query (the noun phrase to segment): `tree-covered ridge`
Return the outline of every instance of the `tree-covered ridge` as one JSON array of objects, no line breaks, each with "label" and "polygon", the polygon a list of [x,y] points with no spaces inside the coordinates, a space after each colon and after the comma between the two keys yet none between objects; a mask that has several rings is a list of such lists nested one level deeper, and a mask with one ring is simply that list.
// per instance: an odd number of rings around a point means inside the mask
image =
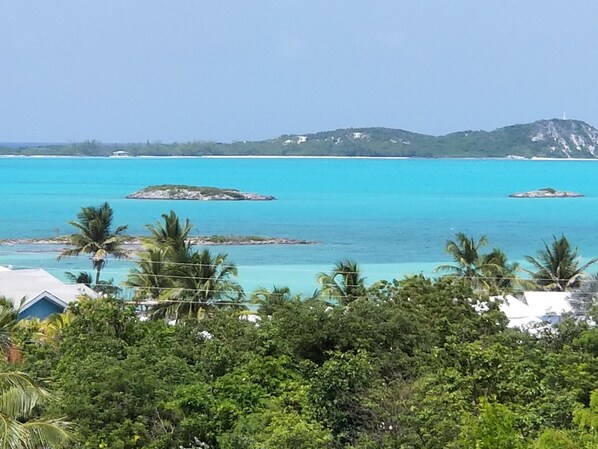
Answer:
[{"label": "tree-covered ridge", "polygon": [[277,138],[260,141],[244,141],[225,143],[199,141],[166,144],[155,142],[123,144],[105,144],[95,141],[61,145],[26,146],[18,148],[12,146],[0,147],[0,154],[86,156],[109,156],[116,151],[125,151],[131,156],[325,156],[414,157],[430,158],[447,157],[516,157],[597,158],[598,130],[582,121],[551,119],[509,126],[490,131],[462,131],[440,136],[425,135],[398,129],[382,128],[353,128],[304,134],[283,135]]}]

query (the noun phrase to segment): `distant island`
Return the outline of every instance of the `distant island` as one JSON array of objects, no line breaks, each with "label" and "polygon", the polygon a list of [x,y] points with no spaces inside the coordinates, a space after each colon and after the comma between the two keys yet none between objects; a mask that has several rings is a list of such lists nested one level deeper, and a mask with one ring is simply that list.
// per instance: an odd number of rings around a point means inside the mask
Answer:
[{"label": "distant island", "polygon": [[177,200],[224,201],[268,201],[276,199],[272,196],[268,195],[262,195],[254,193],[242,192],[236,189],[223,188],[203,186],[175,185],[159,185],[149,186],[127,196],[126,198],[133,199],[158,200]]},{"label": "distant island", "polygon": [[567,191],[559,191],[555,189],[551,188],[544,188],[536,190],[512,194],[508,197],[517,198],[567,198],[584,197],[584,195],[579,193]]},{"label": "distant island", "polygon": [[598,130],[583,121],[552,119],[503,127],[492,131],[462,131],[440,136],[427,135],[403,130],[377,127],[341,129],[314,133],[282,135],[276,138],[260,141],[241,141],[229,143],[198,141],[166,144],[157,142],[114,144],[105,144],[93,140],[80,143],[64,144],[0,144],[0,155],[47,156],[95,156],[120,158],[124,164],[132,156],[292,156],[296,157],[315,156],[340,157],[408,157],[431,158],[507,158],[511,159],[550,158],[583,158],[598,159]]}]

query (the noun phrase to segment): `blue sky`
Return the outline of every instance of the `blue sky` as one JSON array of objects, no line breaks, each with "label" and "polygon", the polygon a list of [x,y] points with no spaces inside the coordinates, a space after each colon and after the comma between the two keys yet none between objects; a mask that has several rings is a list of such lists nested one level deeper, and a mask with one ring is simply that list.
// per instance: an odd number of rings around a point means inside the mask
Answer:
[{"label": "blue sky", "polygon": [[505,125],[555,117],[577,118],[598,126],[598,26],[598,2],[591,0],[369,0],[251,0],[56,0],[50,1],[0,0],[0,141],[27,141],[62,142],[95,139],[106,142],[214,140],[221,141],[265,139],[287,133],[303,133],[347,127],[383,126],[433,134],[472,129],[491,130]]}]

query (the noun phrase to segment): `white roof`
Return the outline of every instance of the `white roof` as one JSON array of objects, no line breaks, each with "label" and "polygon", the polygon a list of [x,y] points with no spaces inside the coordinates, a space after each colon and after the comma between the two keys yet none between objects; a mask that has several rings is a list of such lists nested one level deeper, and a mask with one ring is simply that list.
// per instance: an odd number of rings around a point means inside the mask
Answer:
[{"label": "white roof", "polygon": [[26,298],[23,304],[23,310],[32,305],[45,296],[49,297],[56,302],[65,307],[71,302],[75,301],[79,296],[86,295],[92,297],[98,297],[97,293],[83,284],[66,284],[61,281],[43,269],[21,269],[15,270],[0,271],[0,294],[13,301],[16,307],[18,306],[22,298]]},{"label": "white roof", "polygon": [[513,296],[507,295],[503,297],[502,296],[503,302],[500,307],[502,312],[511,320],[516,319],[520,319],[532,316],[529,306]]},{"label": "white roof", "polygon": [[517,327],[524,328],[531,325],[532,324],[536,323],[540,323],[544,320],[542,320],[536,317],[527,317],[523,318],[519,318],[511,319],[509,321],[509,327]]},{"label": "white roof", "polygon": [[529,291],[524,293],[524,301],[520,300],[510,295],[492,297],[492,299],[501,300],[500,308],[509,320],[509,327],[519,327],[534,323],[545,321],[556,322],[562,314],[573,311],[569,302],[569,292],[555,292]]},{"label": "white roof", "polygon": [[540,317],[551,314],[558,315],[573,311],[568,300],[571,295],[567,292],[552,292],[530,291],[528,292],[524,292],[525,299],[532,312],[532,315]]}]

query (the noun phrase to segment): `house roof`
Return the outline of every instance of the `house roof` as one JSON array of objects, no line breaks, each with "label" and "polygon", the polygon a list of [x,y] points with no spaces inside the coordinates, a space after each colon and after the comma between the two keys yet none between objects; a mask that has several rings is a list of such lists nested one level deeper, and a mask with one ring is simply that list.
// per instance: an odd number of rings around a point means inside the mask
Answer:
[{"label": "house roof", "polygon": [[58,304],[65,307],[82,295],[96,297],[97,293],[83,284],[66,284],[61,281],[43,269],[20,269],[16,270],[0,271],[0,295],[4,296],[12,301],[18,307],[22,298],[26,298],[22,306],[23,311],[45,297]]},{"label": "house roof", "polygon": [[531,316],[532,313],[528,305],[511,295],[507,295],[502,297],[503,301],[500,307],[503,312],[512,321],[516,319],[524,319]]},{"label": "house roof", "polygon": [[524,294],[524,299],[520,300],[510,295],[492,297],[501,300],[500,308],[505,314],[509,320],[509,326],[514,327],[518,327],[540,322],[545,321],[555,322],[550,316],[559,318],[562,314],[573,311],[569,302],[570,294],[567,292],[556,292],[526,291]]},{"label": "house roof", "polygon": [[525,299],[531,311],[533,316],[545,316],[550,314],[559,315],[572,311],[572,309],[569,301],[570,293],[566,292],[552,292],[531,291],[527,292],[524,292]]}]

